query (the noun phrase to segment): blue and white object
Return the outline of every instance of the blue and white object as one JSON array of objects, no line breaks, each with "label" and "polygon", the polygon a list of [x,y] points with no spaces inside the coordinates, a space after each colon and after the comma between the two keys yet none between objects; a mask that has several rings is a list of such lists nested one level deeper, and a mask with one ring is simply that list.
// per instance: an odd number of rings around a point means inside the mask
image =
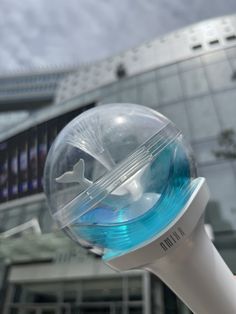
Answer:
[{"label": "blue and white object", "polygon": [[105,262],[114,268],[121,270],[136,268],[145,268],[156,274],[171,287],[188,306],[196,313],[203,314],[223,313],[234,314],[236,310],[236,287],[231,273],[204,232],[203,213],[208,200],[208,191],[204,178],[197,178],[193,159],[180,131],[164,116],[146,107],[130,104],[111,104],[88,110],[73,120],[61,131],[50,150],[45,167],[45,191],[52,215],[59,225],[71,238],[92,251],[102,255]]}]

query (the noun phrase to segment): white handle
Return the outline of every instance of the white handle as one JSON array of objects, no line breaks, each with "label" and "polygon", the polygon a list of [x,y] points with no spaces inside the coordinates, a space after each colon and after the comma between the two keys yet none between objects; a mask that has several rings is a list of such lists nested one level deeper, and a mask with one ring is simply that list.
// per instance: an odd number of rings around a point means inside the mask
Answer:
[{"label": "white handle", "polygon": [[148,265],[147,269],[156,275],[166,283],[195,314],[236,314],[236,281],[233,275],[208,237],[204,229],[202,218],[191,236],[180,246],[162,258],[158,259],[155,263]]}]

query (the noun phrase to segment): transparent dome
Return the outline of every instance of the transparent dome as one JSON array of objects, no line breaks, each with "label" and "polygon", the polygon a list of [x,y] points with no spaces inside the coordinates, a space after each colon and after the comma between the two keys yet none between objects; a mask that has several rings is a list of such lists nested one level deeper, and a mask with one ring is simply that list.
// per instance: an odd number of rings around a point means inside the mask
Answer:
[{"label": "transparent dome", "polygon": [[46,163],[44,176],[45,182],[45,191],[52,216],[69,236],[84,246],[108,258],[134,248],[153,238],[175,219],[192,193],[195,174],[195,167],[189,151],[180,131],[167,118],[155,111],[146,107],[132,104],[111,104],[94,108],[83,113],[69,123],[59,134],[49,152]]}]

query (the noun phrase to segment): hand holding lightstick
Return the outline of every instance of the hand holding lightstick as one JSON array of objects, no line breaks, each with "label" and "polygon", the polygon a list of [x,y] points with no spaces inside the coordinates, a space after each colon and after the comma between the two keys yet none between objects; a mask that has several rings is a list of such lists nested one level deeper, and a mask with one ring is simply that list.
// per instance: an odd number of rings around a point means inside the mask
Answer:
[{"label": "hand holding lightstick", "polygon": [[146,269],[158,276],[184,301],[195,314],[236,314],[236,284],[231,272],[207,236],[204,229],[204,212],[209,196],[205,179],[197,177],[193,159],[180,131],[164,116],[149,108],[130,104],[111,104],[88,110],[73,120],[61,131],[50,150],[45,167],[45,191],[52,215],[62,229],[74,240],[84,247],[102,256],[105,263],[118,270],[139,269]]}]

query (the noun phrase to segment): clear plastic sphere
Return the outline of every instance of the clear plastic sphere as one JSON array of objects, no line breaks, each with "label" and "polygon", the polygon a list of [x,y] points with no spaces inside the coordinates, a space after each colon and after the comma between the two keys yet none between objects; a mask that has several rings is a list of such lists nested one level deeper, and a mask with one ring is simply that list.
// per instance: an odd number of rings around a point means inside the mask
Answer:
[{"label": "clear plastic sphere", "polygon": [[61,131],[51,148],[47,158],[44,175],[45,183],[45,191],[51,212],[53,217],[69,236],[84,246],[103,255],[107,258],[121,254],[150,240],[170,224],[180,212],[191,194],[193,187],[192,180],[195,176],[195,167],[187,146],[179,130],[165,117],[152,109],[142,106],[130,104],[111,104],[94,108],[83,113],[73,120]]}]

